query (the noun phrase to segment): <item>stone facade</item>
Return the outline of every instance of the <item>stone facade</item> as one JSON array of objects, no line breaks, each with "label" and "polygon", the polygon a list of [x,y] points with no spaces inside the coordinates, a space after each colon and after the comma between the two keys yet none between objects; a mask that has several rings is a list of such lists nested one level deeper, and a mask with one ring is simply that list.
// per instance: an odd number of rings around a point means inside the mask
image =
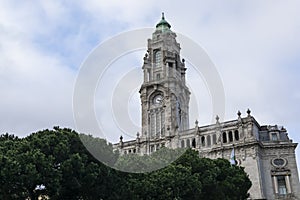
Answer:
[{"label": "stone facade", "polygon": [[207,157],[212,159],[221,158],[225,158],[229,159],[233,148],[237,164],[244,167],[252,182],[252,186],[250,190],[250,199],[300,199],[300,188],[296,161],[295,156],[296,143],[289,139],[286,129],[284,127],[265,125],[260,125],[251,114],[249,108],[246,116],[242,117],[240,112],[237,113],[237,119],[230,121],[220,122],[217,115],[215,124],[204,126],[199,126],[196,120],[194,128],[189,129],[189,107],[190,93],[185,81],[185,73],[186,69],[184,59],[180,59],[180,45],[176,40],[176,34],[170,30],[171,26],[163,17],[157,25],[151,39],[148,40],[148,49],[144,59],[144,63],[142,68],[144,73],[144,81],[140,89],[140,94],[142,110],[142,127],[141,136],[138,132],[136,140],[128,141],[123,141],[121,136],[119,143],[114,145],[122,154],[135,153],[142,154],[149,154],[157,150],[163,146],[170,148],[182,148],[189,147],[198,151],[200,157]]}]

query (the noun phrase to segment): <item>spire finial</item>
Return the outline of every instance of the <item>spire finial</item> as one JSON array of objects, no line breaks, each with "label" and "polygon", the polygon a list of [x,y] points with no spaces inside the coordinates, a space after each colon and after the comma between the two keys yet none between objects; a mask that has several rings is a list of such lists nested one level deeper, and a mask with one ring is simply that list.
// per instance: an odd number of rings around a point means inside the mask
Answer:
[{"label": "spire finial", "polygon": [[171,27],[171,26],[165,19],[164,12],[162,12],[162,17],[160,21],[156,26],[157,30],[159,29],[160,30],[165,31],[170,29]]},{"label": "spire finial", "polygon": [[247,113],[249,118],[251,115],[250,116],[251,112],[251,111],[248,107]]},{"label": "spire finial", "polygon": [[220,119],[218,115],[216,115],[216,122],[219,123],[219,119]]},{"label": "spire finial", "polygon": [[237,113],[238,117],[242,116],[241,115],[241,113],[239,109]]}]

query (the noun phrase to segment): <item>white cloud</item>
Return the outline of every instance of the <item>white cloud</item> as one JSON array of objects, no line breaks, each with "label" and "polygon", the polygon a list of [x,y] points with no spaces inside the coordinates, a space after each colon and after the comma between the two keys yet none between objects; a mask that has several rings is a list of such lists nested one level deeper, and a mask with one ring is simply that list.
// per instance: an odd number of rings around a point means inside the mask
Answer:
[{"label": "white cloud", "polygon": [[[159,1],[154,1],[150,2],[135,0],[130,1],[130,3],[125,1],[116,1],[94,0],[90,0],[87,4],[86,1],[81,1],[80,4],[84,10],[93,15],[97,20],[106,21],[108,22],[111,21],[115,22],[116,24],[119,22],[126,23],[131,26],[134,26],[140,28],[141,26],[145,26],[144,22],[149,20],[154,21],[149,16],[159,19],[159,17],[155,11],[159,12],[158,7],[160,6]],[[115,29],[114,24],[110,24],[110,28]],[[150,24],[151,26],[154,24]]]},{"label": "white cloud", "polygon": [[[34,8],[29,6],[23,9],[17,8],[18,13],[9,13],[8,6],[2,8],[2,15],[1,19],[0,40],[0,87],[1,95],[0,106],[1,118],[0,122],[1,132],[8,132],[23,136],[33,131],[44,128],[50,128],[54,125],[59,125],[72,126],[72,112],[71,107],[72,97],[72,90],[75,73],[71,71],[69,67],[62,64],[62,62],[55,57],[39,50],[34,42],[30,39],[29,34],[36,34],[36,28],[31,21],[29,25],[26,20],[21,18],[24,14],[28,16],[33,15]],[[27,19],[30,20],[35,18],[31,16]]]}]

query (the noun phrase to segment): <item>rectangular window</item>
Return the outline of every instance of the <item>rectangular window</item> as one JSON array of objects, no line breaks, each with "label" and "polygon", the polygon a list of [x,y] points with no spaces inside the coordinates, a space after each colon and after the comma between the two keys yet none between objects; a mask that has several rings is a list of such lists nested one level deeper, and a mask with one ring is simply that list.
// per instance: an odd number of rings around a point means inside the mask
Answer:
[{"label": "rectangular window", "polygon": [[154,145],[151,145],[150,148],[150,153],[154,152]]},{"label": "rectangular window", "polygon": [[272,133],[272,139],[273,141],[277,141],[278,140],[277,135],[276,133]]},{"label": "rectangular window", "polygon": [[154,113],[151,113],[150,118],[150,135],[153,136],[154,136],[155,132],[155,118]]},{"label": "rectangular window", "polygon": [[278,188],[278,193],[282,195],[283,195],[287,194],[287,190],[286,185],[285,176],[281,175],[282,176],[277,176]]},{"label": "rectangular window", "polygon": [[161,118],[160,120],[161,116],[160,112],[157,112],[156,115],[156,137],[160,137],[160,133],[161,127],[160,128],[161,122]]},{"label": "rectangular window", "polygon": [[155,75],[158,77],[155,79],[160,80],[160,74]]},{"label": "rectangular window", "polygon": [[154,60],[155,59],[154,61],[155,63],[155,67],[159,67],[161,62],[161,51],[159,50],[155,50],[155,54],[154,52],[155,56]]}]

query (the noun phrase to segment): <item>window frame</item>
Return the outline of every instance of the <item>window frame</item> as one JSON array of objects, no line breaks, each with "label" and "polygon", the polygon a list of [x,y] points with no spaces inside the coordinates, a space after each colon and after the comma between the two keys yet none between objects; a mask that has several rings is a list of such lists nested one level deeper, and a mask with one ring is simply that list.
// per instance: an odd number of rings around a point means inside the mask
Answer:
[{"label": "window frame", "polygon": [[160,49],[156,49],[155,51],[154,49],[154,67],[160,67],[162,59],[162,53]]}]

